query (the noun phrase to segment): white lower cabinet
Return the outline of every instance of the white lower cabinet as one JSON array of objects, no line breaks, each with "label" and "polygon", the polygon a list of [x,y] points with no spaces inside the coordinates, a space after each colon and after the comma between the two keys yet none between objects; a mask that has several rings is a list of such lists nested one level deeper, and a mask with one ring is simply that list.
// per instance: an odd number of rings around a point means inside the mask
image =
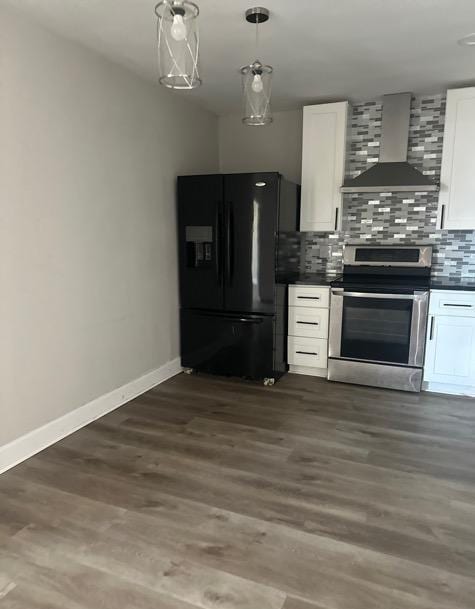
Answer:
[{"label": "white lower cabinet", "polygon": [[424,389],[450,394],[475,396],[475,293],[455,291],[432,291],[429,311],[424,372]]},{"label": "white lower cabinet", "polygon": [[288,360],[290,372],[315,376],[327,377],[328,328],[329,320],[329,288],[321,286],[289,286],[288,340]]},{"label": "white lower cabinet", "polygon": [[289,308],[289,335],[323,339],[328,339],[328,309],[321,309],[306,307],[293,306]]}]

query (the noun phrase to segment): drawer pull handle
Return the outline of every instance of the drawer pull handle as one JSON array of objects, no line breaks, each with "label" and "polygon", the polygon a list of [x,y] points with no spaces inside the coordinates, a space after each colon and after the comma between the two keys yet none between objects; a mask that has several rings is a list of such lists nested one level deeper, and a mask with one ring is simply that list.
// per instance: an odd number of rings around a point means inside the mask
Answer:
[{"label": "drawer pull handle", "polygon": [[320,297],[316,296],[312,297],[313,296],[300,296],[296,297],[299,299],[314,300],[320,300]]},{"label": "drawer pull handle", "polygon": [[302,354],[309,355],[318,356],[318,353],[314,352],[298,351],[295,352],[298,354]]},{"label": "drawer pull handle", "polygon": [[311,325],[319,326],[318,325],[320,324],[317,322],[313,322],[301,321],[297,321],[298,324]]},{"label": "drawer pull handle", "polygon": [[472,308],[472,305],[470,304],[451,303],[444,303],[443,306],[448,307],[457,307]]}]

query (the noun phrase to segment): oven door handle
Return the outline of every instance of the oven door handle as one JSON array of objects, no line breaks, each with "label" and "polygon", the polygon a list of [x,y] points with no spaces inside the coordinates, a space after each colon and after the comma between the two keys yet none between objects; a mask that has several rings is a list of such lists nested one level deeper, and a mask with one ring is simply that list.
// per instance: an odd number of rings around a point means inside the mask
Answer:
[{"label": "oven door handle", "polygon": [[334,291],[332,289],[332,295],[337,296],[346,296],[356,298],[367,298],[382,299],[384,298],[389,299],[393,299],[412,300],[419,299],[422,295],[428,292],[417,292],[413,294],[398,294],[384,293],[360,292]]}]

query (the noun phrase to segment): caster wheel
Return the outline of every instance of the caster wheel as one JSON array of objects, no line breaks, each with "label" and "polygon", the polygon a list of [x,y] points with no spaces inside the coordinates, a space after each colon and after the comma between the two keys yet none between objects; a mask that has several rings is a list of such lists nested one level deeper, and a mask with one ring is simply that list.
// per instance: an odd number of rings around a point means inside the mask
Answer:
[{"label": "caster wheel", "polygon": [[191,368],[185,368],[183,371],[185,374],[190,375],[193,373],[193,369]]},{"label": "caster wheel", "polygon": [[265,378],[263,382],[264,386],[273,386],[275,383],[275,379],[273,378]]}]

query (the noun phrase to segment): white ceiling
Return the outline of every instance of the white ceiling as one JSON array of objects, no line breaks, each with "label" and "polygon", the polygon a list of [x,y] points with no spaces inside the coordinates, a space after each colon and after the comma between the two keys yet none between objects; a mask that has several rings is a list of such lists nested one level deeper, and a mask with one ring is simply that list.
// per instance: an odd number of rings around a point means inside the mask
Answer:
[{"label": "white ceiling", "polygon": [[[457,39],[475,31],[475,0],[258,0],[271,11],[271,20],[261,26],[259,59],[274,66],[273,110],[299,107],[304,103],[348,98],[354,101],[375,98],[382,94],[403,91],[422,93],[443,91],[448,85],[471,84],[475,82],[475,47],[457,46]],[[152,0],[0,0],[0,4],[15,6],[65,36],[78,41],[151,80],[156,80],[156,26]],[[201,66],[203,85],[198,90],[176,93],[190,97],[218,114],[240,112],[240,84],[238,68],[254,59],[254,28],[243,19],[244,10],[254,5],[252,0],[196,0],[200,6]]]}]

